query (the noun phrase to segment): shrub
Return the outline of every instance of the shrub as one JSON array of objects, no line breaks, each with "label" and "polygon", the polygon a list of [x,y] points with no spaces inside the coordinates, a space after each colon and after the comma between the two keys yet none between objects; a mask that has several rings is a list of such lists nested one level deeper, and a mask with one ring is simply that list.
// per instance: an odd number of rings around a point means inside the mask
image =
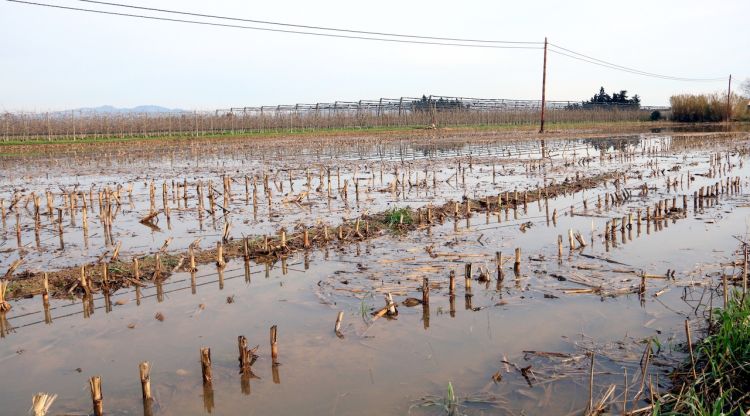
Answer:
[{"label": "shrub", "polygon": [[[725,121],[727,118],[727,95],[719,93],[693,95],[695,94],[684,94],[672,96],[670,102],[672,109],[672,120],[682,122],[714,122]],[[732,111],[731,116],[732,120],[740,120],[747,117],[746,99],[733,93],[730,98],[730,103]]]}]

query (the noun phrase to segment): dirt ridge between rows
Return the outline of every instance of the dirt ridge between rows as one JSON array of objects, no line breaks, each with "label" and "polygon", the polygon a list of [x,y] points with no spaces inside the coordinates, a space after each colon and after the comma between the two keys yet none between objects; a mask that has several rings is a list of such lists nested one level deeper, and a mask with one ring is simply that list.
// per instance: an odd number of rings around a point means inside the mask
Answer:
[{"label": "dirt ridge between rows", "polygon": [[[197,269],[214,263],[219,268],[218,253],[221,249],[223,261],[239,258],[257,263],[273,262],[303,250],[311,250],[335,244],[342,245],[373,239],[391,232],[404,234],[443,223],[446,218],[465,218],[473,213],[497,210],[499,202],[501,209],[516,209],[539,200],[593,188],[617,176],[616,171],[588,177],[582,177],[522,192],[508,191],[478,199],[464,197],[462,201],[448,201],[440,205],[425,207],[415,210],[405,208],[399,211],[386,211],[365,215],[343,223],[336,227],[320,224],[310,227],[299,227],[291,232],[281,229],[276,236],[256,236],[237,239],[227,238],[220,247],[192,250]],[[165,279],[178,271],[191,272],[189,251],[180,253],[161,252],[133,257],[138,259],[138,272],[133,261],[127,262],[119,259],[110,262],[98,261],[47,272],[50,297],[61,298],[84,296],[87,292],[107,291],[112,292],[120,288]],[[44,272],[27,271],[16,275],[7,276],[10,285],[6,298],[12,300],[44,293]],[[404,213],[407,221],[394,220],[398,212]],[[82,270],[85,270],[85,282],[81,283]]]}]

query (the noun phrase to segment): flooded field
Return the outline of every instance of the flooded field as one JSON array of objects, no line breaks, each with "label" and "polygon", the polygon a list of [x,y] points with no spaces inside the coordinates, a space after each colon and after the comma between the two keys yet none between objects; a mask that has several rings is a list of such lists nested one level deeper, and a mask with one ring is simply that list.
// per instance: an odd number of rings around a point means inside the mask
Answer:
[{"label": "flooded field", "polygon": [[[0,414],[25,414],[38,391],[57,395],[49,414],[91,415],[90,377],[100,376],[103,401],[93,399],[108,415],[265,414],[402,414],[427,415],[648,413],[653,395],[670,388],[668,373],[685,358],[686,324],[696,337],[703,329],[705,307],[722,301],[722,288],[743,284],[741,245],[750,233],[749,133],[639,133],[615,137],[512,140],[487,134],[384,139],[358,138],[204,141],[105,147],[62,147],[53,153],[26,148],[0,157],[2,218],[0,273],[5,274],[10,310],[0,313],[0,358],[5,376],[0,381]],[[138,365],[148,360],[151,399],[144,401]],[[202,361],[201,348],[210,348],[210,362]],[[49,275],[50,289],[43,289],[44,272]]]}]

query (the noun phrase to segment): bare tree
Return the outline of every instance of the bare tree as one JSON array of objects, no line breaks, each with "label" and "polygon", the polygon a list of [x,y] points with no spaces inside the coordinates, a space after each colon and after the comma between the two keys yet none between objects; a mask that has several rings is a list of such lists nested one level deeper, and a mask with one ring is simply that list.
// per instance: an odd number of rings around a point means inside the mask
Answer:
[{"label": "bare tree", "polygon": [[746,97],[750,97],[750,78],[747,78],[741,85],[741,87],[740,87]]}]

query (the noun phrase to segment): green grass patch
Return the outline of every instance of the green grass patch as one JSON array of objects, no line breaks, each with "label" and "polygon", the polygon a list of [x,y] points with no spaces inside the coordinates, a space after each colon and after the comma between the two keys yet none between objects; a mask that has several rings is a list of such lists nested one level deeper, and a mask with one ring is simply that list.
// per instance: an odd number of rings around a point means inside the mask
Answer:
[{"label": "green grass patch", "polygon": [[292,136],[300,136],[304,137],[325,134],[365,132],[406,132],[416,130],[425,130],[424,126],[411,125],[403,126],[381,126],[314,128],[271,129],[265,130],[210,132],[199,132],[196,136],[194,132],[163,134],[128,135],[122,136],[101,136],[95,137],[89,136],[80,138],[60,137],[49,139],[45,137],[33,138],[19,138],[0,141],[0,146],[39,145],[72,144],[113,143],[147,141],[190,140],[238,138],[270,138]]},{"label": "green grass patch", "polygon": [[386,212],[385,223],[391,228],[395,228],[402,224],[405,225],[412,224],[413,221],[412,216],[412,210],[408,207],[403,208],[394,208]]},{"label": "green grass patch", "polygon": [[671,393],[662,396],[655,406],[653,415],[744,415],[750,408],[750,297],[745,298],[739,293],[735,293],[724,308],[713,310],[713,323],[708,334],[696,344],[694,352],[696,364],[695,372],[698,377],[694,377],[690,360],[681,368],[673,373],[675,383]]},{"label": "green grass patch", "polygon": [[[423,414],[428,411],[432,414],[438,414],[448,416],[467,416],[470,414],[501,414],[500,407],[500,401],[493,394],[482,392],[471,395],[463,396],[459,396],[455,391],[451,382],[449,380],[446,391],[440,396],[428,395],[421,398],[414,404],[410,406],[407,414],[411,415],[413,410],[424,409],[418,413]],[[464,412],[469,410],[469,414]],[[427,409],[435,409],[431,411]]]}]

